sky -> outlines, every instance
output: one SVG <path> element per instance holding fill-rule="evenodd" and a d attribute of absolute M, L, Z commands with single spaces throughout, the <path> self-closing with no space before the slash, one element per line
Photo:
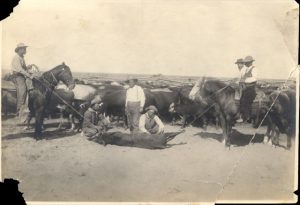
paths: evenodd
<path fill-rule="evenodd" d="M 74 72 L 129 73 L 156 74 L 196 76 L 233 77 L 238 76 L 235 60 L 249 55 L 254 56 L 254 63 L 258 70 L 259 78 L 286 78 L 296 65 L 297 45 L 297 31 L 298 25 L 297 6 L 293 1 L 281 0 L 240 1 L 236 0 L 210 1 L 188 0 L 56 0 L 22 0 L 10 17 L 2 22 L 2 69 L 10 69 L 11 58 L 15 55 L 14 49 L 18 43 L 23 42 L 29 46 L 25 58 L 27 64 L 36 64 L 43 70 L 48 70 L 65 61 Z"/>

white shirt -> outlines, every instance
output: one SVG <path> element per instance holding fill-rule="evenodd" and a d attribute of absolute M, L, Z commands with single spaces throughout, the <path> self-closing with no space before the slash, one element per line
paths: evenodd
<path fill-rule="evenodd" d="M 125 107 L 127 107 L 127 102 L 140 102 L 140 107 L 144 107 L 145 101 L 145 95 L 143 90 L 140 86 L 136 85 L 131 88 L 128 88 L 126 94 L 126 98 Z"/>
<path fill-rule="evenodd" d="M 257 69 L 253 66 L 249 67 L 243 67 L 240 72 L 241 72 L 241 82 L 250 83 L 256 82 L 257 80 Z M 251 74 L 249 72 L 252 67 L 251 75 L 253 76 L 248 76 L 248 74 Z"/>
<path fill-rule="evenodd" d="M 139 125 L 139 130 L 142 132 L 148 132 L 145 127 L 146 119 L 147 118 L 149 118 L 148 114 L 146 113 L 140 116 Z M 164 125 L 160 119 L 156 114 L 153 119 L 159 127 L 159 130 L 163 130 L 164 129 Z"/>

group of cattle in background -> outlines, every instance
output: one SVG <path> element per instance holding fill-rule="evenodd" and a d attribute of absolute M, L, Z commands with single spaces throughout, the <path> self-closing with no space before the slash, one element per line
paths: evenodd
<path fill-rule="evenodd" d="M 173 125 L 176 120 L 181 119 L 181 126 L 184 127 L 189 124 L 198 125 L 205 129 L 208 124 L 212 124 L 223 129 L 224 142 L 226 146 L 230 146 L 230 135 L 231 129 L 237 119 L 239 102 L 235 95 L 236 90 L 227 84 L 219 80 L 209 79 L 204 79 L 200 88 L 195 92 L 193 97 L 191 97 L 191 90 L 196 88 L 190 85 L 174 86 L 169 86 L 162 88 L 149 87 L 145 84 L 140 84 L 144 89 L 146 99 L 145 106 L 154 105 L 157 107 L 159 116 L 165 123 L 170 123 Z M 83 114 L 88 108 L 92 99 L 97 95 L 101 95 L 103 112 L 112 121 L 121 119 L 124 123 L 125 129 L 127 125 L 125 110 L 126 87 L 124 83 L 108 82 L 96 85 L 84 83 L 79 80 L 75 80 L 76 85 L 72 92 L 59 85 L 55 88 L 46 109 L 45 115 L 53 117 L 60 115 L 61 123 L 66 116 L 71 122 L 70 128 L 80 132 Z M 272 87 L 257 86 L 257 96 L 252 106 L 252 121 L 253 127 L 258 127 L 263 119 L 263 125 L 267 125 L 268 129 L 266 134 L 274 145 L 278 145 L 279 133 L 287 134 L 288 138 L 287 143 L 287 148 L 291 148 L 291 138 L 295 136 L 296 96 L 295 87 L 280 89 Z M 2 114 L 7 115 L 16 111 L 16 90 L 2 88 Z M 61 128 L 62 123 L 58 126 Z"/>

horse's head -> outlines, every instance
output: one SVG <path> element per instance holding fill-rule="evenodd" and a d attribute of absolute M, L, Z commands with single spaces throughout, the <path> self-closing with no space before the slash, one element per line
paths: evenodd
<path fill-rule="evenodd" d="M 72 90 L 75 86 L 75 83 L 73 78 L 72 73 L 69 67 L 63 62 L 62 64 L 54 68 L 50 71 L 57 82 L 62 81 L 68 88 Z"/>
<path fill-rule="evenodd" d="M 189 94 L 189 99 L 193 100 L 194 101 L 199 101 L 201 103 L 207 104 L 203 98 L 204 86 L 206 82 L 205 76 L 204 78 L 203 76 L 202 80 L 197 81 L 193 87 Z"/>

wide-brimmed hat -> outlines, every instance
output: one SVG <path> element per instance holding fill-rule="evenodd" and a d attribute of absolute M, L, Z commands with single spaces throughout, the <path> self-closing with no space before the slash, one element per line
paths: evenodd
<path fill-rule="evenodd" d="M 126 81 L 126 82 L 130 82 L 128 81 L 133 80 L 134 82 L 138 82 L 138 79 L 132 76 L 129 76 Z"/>
<path fill-rule="evenodd" d="M 91 102 L 91 106 L 95 104 L 99 104 L 102 103 L 102 100 L 100 96 L 98 95 L 94 97 Z"/>
<path fill-rule="evenodd" d="M 246 63 L 248 62 L 252 62 L 255 61 L 252 56 L 246 56 L 243 61 Z"/>
<path fill-rule="evenodd" d="M 245 61 L 241 58 L 240 58 L 236 60 L 235 64 L 243 64 L 244 62 Z"/>
<path fill-rule="evenodd" d="M 156 113 L 158 113 L 158 109 L 153 105 L 148 106 L 145 110 L 147 111 L 152 110 Z"/>
<path fill-rule="evenodd" d="M 19 50 L 17 49 L 29 47 L 23 43 L 19 43 L 15 49 L 15 53 L 16 52 Z"/>

